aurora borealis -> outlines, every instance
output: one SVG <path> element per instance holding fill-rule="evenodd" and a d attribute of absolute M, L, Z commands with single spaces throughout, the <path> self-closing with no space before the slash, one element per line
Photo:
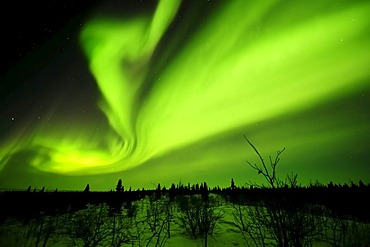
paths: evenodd
<path fill-rule="evenodd" d="M 232 176 L 239 186 L 249 181 L 263 181 L 246 163 L 246 159 L 257 162 L 255 155 L 244 139 L 244 133 L 266 157 L 285 147 L 280 166 L 281 176 L 294 171 L 303 185 L 311 181 L 346 183 L 361 180 L 370 183 L 370 69 L 370 3 L 366 1 L 183 1 L 136 2 L 126 1 L 114 5 L 109 1 L 95 7 L 82 23 L 68 23 L 76 26 L 76 34 L 67 48 L 57 52 L 47 42 L 37 53 L 13 70 L 18 72 L 47 55 L 51 61 L 40 66 L 15 87 L 8 86 L 1 103 L 0 170 L 0 188 L 25 188 L 29 186 L 68 189 L 82 189 L 88 182 L 93 189 L 102 190 L 112 188 L 120 177 L 126 186 L 151 188 L 160 183 L 167 186 L 180 181 L 193 183 L 205 181 L 211 186 L 228 186 Z M 0 84 L 10 85 L 20 78 L 6 75 Z"/>

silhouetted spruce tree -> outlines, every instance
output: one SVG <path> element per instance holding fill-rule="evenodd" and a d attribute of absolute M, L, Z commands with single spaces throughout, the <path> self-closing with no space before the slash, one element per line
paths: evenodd
<path fill-rule="evenodd" d="M 327 187 L 329 188 L 327 189 L 333 189 L 334 187 L 334 185 L 332 181 L 330 181 Z"/>
<path fill-rule="evenodd" d="M 201 184 L 201 188 L 200 191 L 203 201 L 208 201 L 209 198 L 208 187 L 206 183 L 207 182 L 205 182 Z"/>
<path fill-rule="evenodd" d="M 359 187 L 361 188 L 365 188 L 366 187 L 362 180 L 359 180 Z"/>
<path fill-rule="evenodd" d="M 88 193 L 86 192 L 90 192 L 90 188 L 89 184 L 87 184 L 83 192 Z"/>
<path fill-rule="evenodd" d="M 158 199 L 161 197 L 161 187 L 160 182 L 157 186 L 157 188 L 155 192 L 155 196 L 156 194 L 155 198 Z"/>
<path fill-rule="evenodd" d="M 176 195 L 176 187 L 174 183 L 172 183 L 172 184 L 169 190 L 168 189 L 169 194 L 170 202 L 173 202 Z"/>
<path fill-rule="evenodd" d="M 122 180 L 120 179 L 119 179 L 117 184 L 116 187 L 116 192 L 123 192 L 124 190 L 124 188 L 122 184 Z"/>
<path fill-rule="evenodd" d="M 233 177 L 231 180 L 231 190 L 234 190 L 235 189 L 235 185 Z"/>
<path fill-rule="evenodd" d="M 203 186 L 204 191 L 207 191 L 208 193 L 208 186 L 206 182 L 205 183 L 204 181 Z"/>
<path fill-rule="evenodd" d="M 27 192 L 31 192 L 31 187 L 30 185 L 27 189 Z"/>

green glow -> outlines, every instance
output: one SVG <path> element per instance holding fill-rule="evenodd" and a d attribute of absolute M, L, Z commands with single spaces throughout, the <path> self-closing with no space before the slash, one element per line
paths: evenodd
<path fill-rule="evenodd" d="M 140 170 L 143 165 L 149 167 L 145 174 L 155 173 L 168 178 L 172 172 L 168 168 L 172 162 L 181 164 L 177 173 L 204 170 L 230 162 L 235 163 L 246 158 L 245 152 L 246 146 L 242 141 L 243 129 L 252 130 L 256 124 L 297 114 L 369 87 L 370 42 L 370 2 L 357 1 L 343 8 L 332 6 L 332 1 L 305 2 L 273 1 L 226 1 L 222 7 L 207 17 L 201 28 L 196 26 L 187 41 L 159 73 L 154 74 L 150 69 L 155 62 L 155 52 L 168 28 L 175 19 L 181 1 L 160 1 L 153 16 L 142 16 L 135 19 L 94 19 L 87 23 L 81 32 L 81 44 L 102 96 L 99 106 L 109 120 L 109 127 L 94 135 L 90 128 L 81 133 L 82 126 L 66 131 L 61 126 L 49 132 L 41 131 L 30 134 L 28 138 L 15 137 L 1 150 L 2 168 L 9 160 L 9 154 L 32 147 L 42 147 L 30 164 L 41 171 L 72 175 L 111 173 L 135 168 Z M 309 129 L 307 133 L 289 137 L 280 143 L 261 133 L 259 138 L 268 152 L 273 151 L 281 146 L 289 146 L 298 153 L 302 152 L 304 143 L 315 146 L 315 141 L 327 149 L 332 141 L 342 137 L 354 142 L 354 136 L 365 133 L 368 129 L 364 123 L 351 127 L 320 133 L 309 127 L 313 124 L 320 129 L 330 125 L 330 121 L 323 119 L 316 123 L 302 123 L 301 127 Z M 234 138 L 241 137 L 241 141 L 229 147 L 211 142 L 221 140 L 228 132 Z M 270 127 L 266 132 L 275 136 L 282 132 L 287 133 L 295 127 L 285 123 L 276 129 Z M 192 145 L 199 145 L 199 151 L 190 152 Z M 149 85 L 151 90 L 142 90 Z"/>
<path fill-rule="evenodd" d="M 288 112 L 301 109 L 342 91 L 348 91 L 348 86 L 354 89 L 362 86 L 359 81 L 369 74 L 367 67 L 370 61 L 370 52 L 367 38 L 358 39 L 369 27 L 368 19 L 369 5 L 362 5 L 352 9 L 330 15 L 319 16 L 294 28 L 287 27 L 262 36 L 251 44 L 243 44 L 242 39 L 249 34 L 251 22 L 250 18 L 242 18 L 245 9 L 235 3 L 214 18 L 177 57 L 178 58 L 163 74 L 153 90 L 148 101 L 141 110 L 138 122 L 142 132 L 140 137 L 146 139 L 149 146 L 155 147 L 156 151 L 165 152 L 174 147 L 186 145 L 203 138 L 229 129 L 263 120 Z M 349 41 L 356 38 L 356 50 L 350 45 L 341 45 L 341 39 Z M 359 19 L 355 24 L 348 16 L 355 16 Z M 264 16 L 259 8 L 255 12 L 259 16 Z M 238 19 L 238 25 L 229 30 Z M 335 83 L 322 83 L 326 81 L 335 81 Z M 268 11 L 264 5 L 262 11 Z M 331 35 L 326 35 L 329 30 Z"/>

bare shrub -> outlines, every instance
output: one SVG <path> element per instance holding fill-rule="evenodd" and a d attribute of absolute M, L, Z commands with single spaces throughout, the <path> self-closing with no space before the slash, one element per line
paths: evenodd
<path fill-rule="evenodd" d="M 266 225 L 262 220 L 267 214 L 266 208 L 258 206 L 248 206 L 239 204 L 233 204 L 234 211 L 233 213 L 234 221 L 240 232 L 247 246 L 258 246 L 265 247 L 268 240 Z"/>
<path fill-rule="evenodd" d="M 346 217 L 340 217 L 332 215 L 333 216 L 329 217 L 326 225 L 325 238 L 326 242 L 335 247 L 344 247 L 348 246 L 357 247 L 363 247 L 370 246 L 370 222 L 362 222 L 355 218 L 350 217 L 344 218 Z"/>
<path fill-rule="evenodd" d="M 156 247 L 160 246 L 164 246 L 168 238 L 170 238 L 170 226 L 173 219 L 172 208 L 172 202 L 170 202 L 169 197 L 165 196 L 158 196 L 154 194 L 148 197 L 149 203 L 146 209 L 146 223 L 148 224 L 151 234 L 147 240 L 147 244 L 154 242 Z"/>
<path fill-rule="evenodd" d="M 109 216 L 108 226 L 110 231 L 111 241 L 111 247 L 119 247 L 128 244 L 132 245 L 136 241 L 138 237 L 136 228 L 137 224 L 137 205 L 130 202 L 124 204 L 121 209 L 117 211 L 112 209 Z"/>
<path fill-rule="evenodd" d="M 252 240 L 255 246 L 266 246 L 268 240 L 272 239 L 280 247 L 293 247 L 310 246 L 320 233 L 321 221 L 322 214 L 321 207 L 297 201 L 290 197 L 287 197 L 285 193 L 290 188 L 296 187 L 297 183 L 297 175 L 289 175 L 285 181 L 280 180 L 277 174 L 277 166 L 280 160 L 280 155 L 284 152 L 285 148 L 277 152 L 275 158 L 269 157 L 270 164 L 268 166 L 256 147 L 245 137 L 246 140 L 253 149 L 259 158 L 261 164 L 259 165 L 247 162 L 250 166 L 263 176 L 268 183 L 268 188 L 273 189 L 271 194 L 267 194 L 259 203 L 242 211 L 238 208 L 236 208 L 234 219 L 244 235 L 247 234 Z"/>
<path fill-rule="evenodd" d="M 0 246 L 33 246 L 40 246 L 44 247 L 57 242 L 59 237 L 61 237 L 61 233 L 60 229 L 64 226 L 62 220 L 63 216 L 59 214 L 53 215 L 47 215 L 41 212 L 39 216 L 26 220 L 20 220 L 9 218 L 0 228 Z M 5 245 L 1 242 L 4 239 L 10 242 Z"/>
<path fill-rule="evenodd" d="M 212 234 L 218 221 L 223 218 L 224 212 L 219 208 L 215 197 L 208 196 L 206 200 L 205 197 L 200 195 L 194 195 L 190 196 L 182 196 L 178 198 L 178 205 L 180 213 L 179 216 L 179 221 L 181 226 L 190 237 L 195 239 L 199 237 L 204 238 L 204 243 L 206 247 L 208 244 L 208 235 Z"/>
<path fill-rule="evenodd" d="M 89 204 L 86 209 L 75 212 L 72 214 L 68 223 L 65 230 L 66 235 L 69 237 L 71 245 L 75 246 L 82 242 L 84 247 L 93 247 L 101 245 L 105 241 L 111 233 L 109 227 L 105 224 L 108 220 L 109 208 L 106 204 L 94 205 Z"/>

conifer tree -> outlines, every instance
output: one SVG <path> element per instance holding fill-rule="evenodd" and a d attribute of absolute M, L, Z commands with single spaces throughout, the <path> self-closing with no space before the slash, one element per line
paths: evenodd
<path fill-rule="evenodd" d="M 231 189 L 234 190 L 235 189 L 235 185 L 233 177 L 231 180 Z"/>
<path fill-rule="evenodd" d="M 116 192 L 123 192 L 124 191 L 124 187 L 122 185 L 122 179 L 119 179 L 116 187 Z"/>
<path fill-rule="evenodd" d="M 84 190 L 85 194 L 87 192 L 90 192 L 90 188 L 89 184 L 87 184 Z"/>

